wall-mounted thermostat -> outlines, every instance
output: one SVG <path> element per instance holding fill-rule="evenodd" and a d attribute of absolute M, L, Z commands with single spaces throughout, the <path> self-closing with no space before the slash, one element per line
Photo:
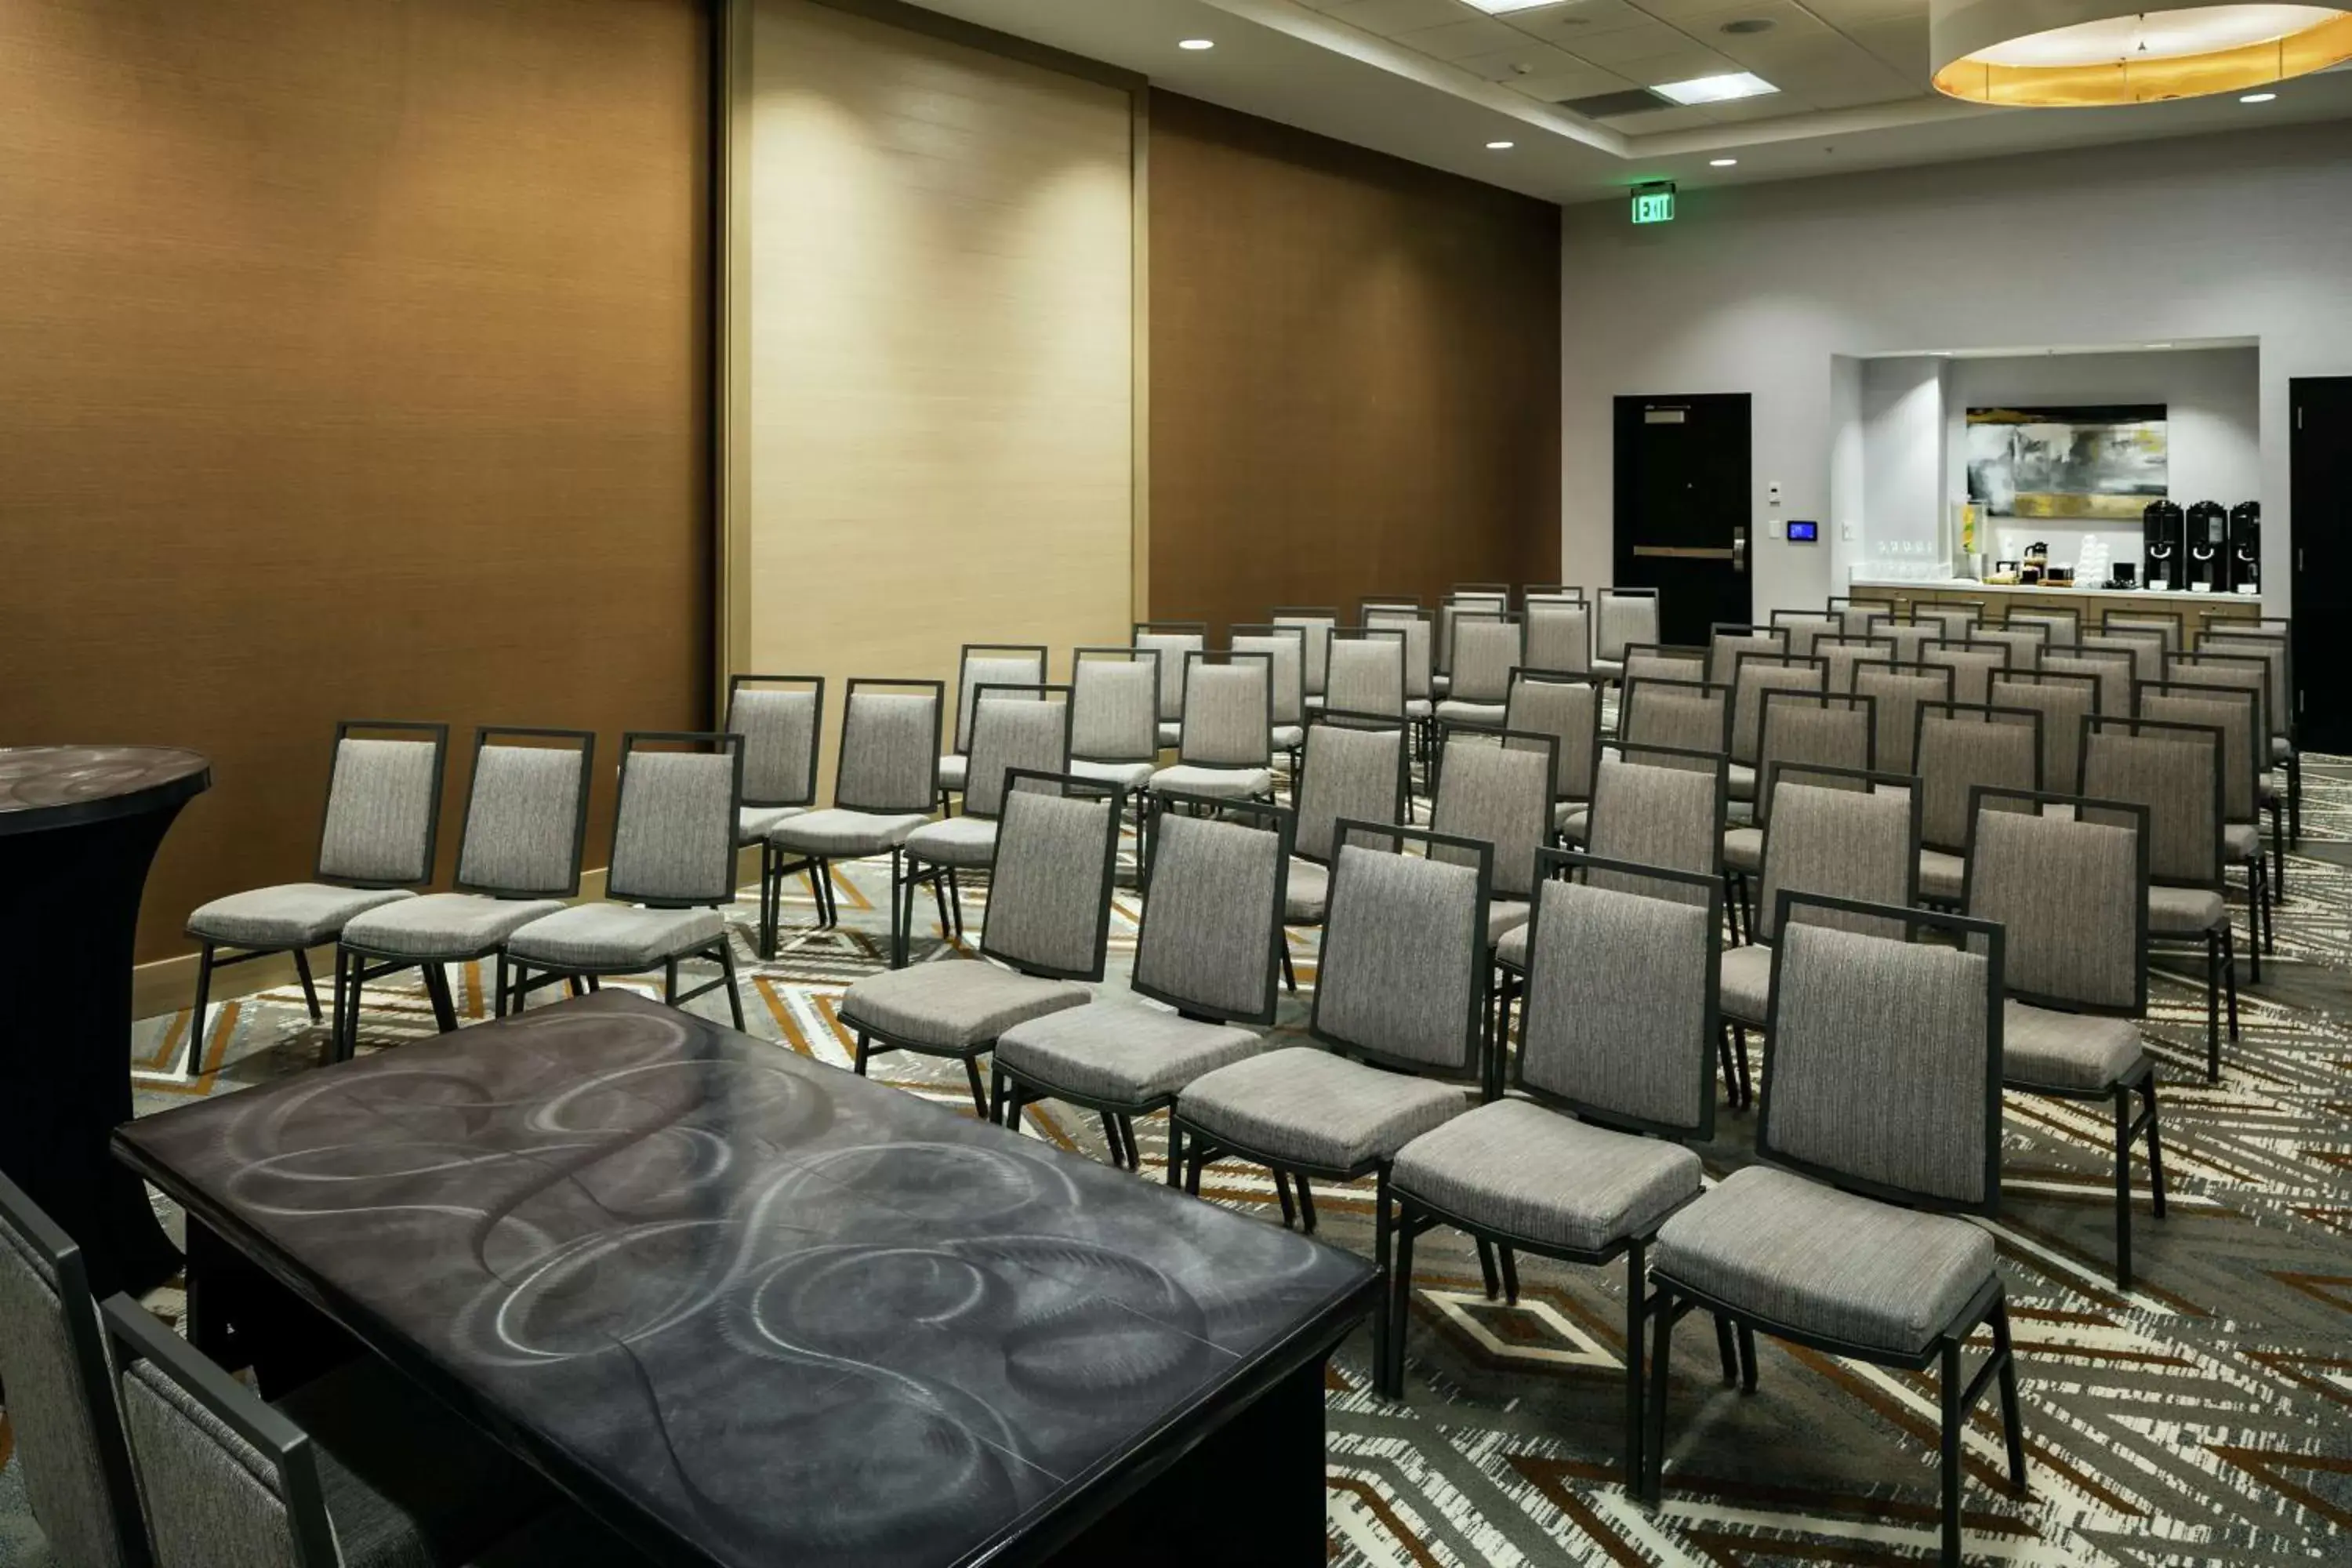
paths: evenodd
<path fill-rule="evenodd" d="M 1790 520 L 1787 524 L 1787 539 L 1792 542 L 1815 542 L 1818 539 L 1818 523 L 1814 521 Z"/>

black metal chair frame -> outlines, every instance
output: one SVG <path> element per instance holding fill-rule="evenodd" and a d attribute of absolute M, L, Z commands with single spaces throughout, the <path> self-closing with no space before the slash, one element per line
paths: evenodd
<path fill-rule="evenodd" d="M 970 700 L 976 713 L 977 690 L 969 681 L 969 664 L 974 656 L 1020 655 L 1034 657 L 1036 674 L 1034 681 L 989 683 L 1031 685 L 1046 681 L 1051 653 L 1046 646 L 987 643 L 967 643 L 961 646 L 958 665 L 957 689 L 958 696 L 950 738 L 952 753 L 969 757 L 969 726 L 963 705 Z M 942 785 L 938 792 L 939 809 L 943 816 L 952 814 L 952 797 L 959 793 Z"/>
<path fill-rule="evenodd" d="M 1267 652 L 1262 649 L 1240 649 L 1232 647 L 1233 639 L 1243 637 L 1293 637 L 1298 644 L 1298 665 L 1300 675 L 1300 714 L 1297 726 L 1303 731 L 1308 711 L 1306 706 L 1306 653 L 1309 628 L 1304 626 L 1266 623 L 1237 623 L 1228 627 L 1227 640 L 1230 651 L 1243 653 Z M 1286 758 L 1286 775 L 1295 781 L 1298 767 L 1300 748 L 1279 748 L 1280 754 Z M 1276 723 L 1271 718 L 1274 676 L 1272 663 L 1269 658 L 1269 733 Z"/>
<path fill-rule="evenodd" d="M 957 867 L 942 862 L 930 865 L 928 870 L 911 845 L 905 850 L 902 861 L 894 863 L 893 898 L 895 927 L 911 931 L 918 889 L 926 884 L 933 888 L 942 941 L 961 942 L 965 931 Z M 1070 738 L 1074 719 L 1075 684 L 985 682 L 972 688 L 972 736 L 976 739 L 980 710 L 987 693 L 1034 693 L 1041 701 L 1058 692 L 1063 711 L 1063 743 L 1061 748 L 1065 773 L 1070 759 Z M 970 808 L 967 788 L 965 816 L 977 816 L 983 820 L 1000 820 L 1003 815 L 1002 795 L 996 812 L 978 813 Z M 897 913 L 903 900 L 903 920 Z"/>
<path fill-rule="evenodd" d="M 2260 679 L 2256 688 L 2256 735 L 2252 748 L 2257 824 L 2265 803 L 2262 799 L 2263 784 L 2274 765 L 2271 753 L 2273 733 L 2281 728 L 2281 717 L 2273 711 L 2269 663 L 2263 655 L 2213 652 L 2202 647 L 2167 655 L 2162 662 L 2165 687 L 2212 686 L 2219 689 L 2242 689 L 2224 683 L 2199 681 L 2193 673 L 2183 676 L 2175 670 L 2193 671 L 2204 666 L 2253 668 Z M 2267 804 L 2271 823 L 2271 862 L 2269 887 L 2273 898 L 2283 897 L 2285 888 L 2284 854 L 2289 833 L 2285 813 L 2298 787 L 2299 762 L 2290 773 L 2288 796 L 2284 799 L 2274 794 Z M 2267 931 L 2264 940 L 2264 951 L 2275 951 Z M 2259 983 L 2259 970 L 2252 976 Z"/>
<path fill-rule="evenodd" d="M 908 804 L 899 809 L 844 799 L 841 793 L 842 754 L 846 752 L 850 716 L 861 690 L 878 688 L 899 693 L 929 693 L 936 715 L 942 715 L 945 708 L 945 683 L 939 679 L 852 677 L 845 683 L 843 704 L 841 745 L 836 749 L 834 809 L 891 815 L 912 815 L 935 803 L 940 794 L 938 745 L 931 746 L 930 775 L 923 806 Z M 838 924 L 838 906 L 832 887 L 832 858 L 810 855 L 803 863 L 812 865 L 814 877 L 826 887 L 825 908 L 821 916 L 826 925 Z M 908 934 L 898 921 L 898 904 L 894 898 L 891 910 L 890 966 L 903 967 L 907 957 Z M 891 847 L 890 886 L 897 889 L 903 866 L 903 847 Z"/>
<path fill-rule="evenodd" d="M 1593 657 L 1598 659 L 1603 657 L 1600 652 L 1604 641 L 1609 606 L 1622 600 L 1648 599 L 1653 605 L 1653 624 L 1663 633 L 1662 606 L 1658 588 L 1645 586 L 1611 585 L 1597 589 L 1593 596 Z M 1627 662 L 1635 647 L 1659 647 L 1655 644 L 1627 643 L 1621 646 L 1618 664 Z"/>
<path fill-rule="evenodd" d="M 1072 761 L 1110 764 L 1157 763 L 1160 749 L 1157 742 L 1160 657 L 1162 649 L 1114 645 L 1084 645 L 1073 647 L 1070 682 L 1074 726 L 1080 666 L 1090 660 L 1108 661 L 1118 659 L 1133 662 L 1150 661 L 1153 696 L 1150 750 L 1144 754 L 1129 756 L 1094 755 L 1072 752 Z M 1139 840 L 1144 826 L 1143 804 L 1146 791 L 1138 788 L 1130 792 L 1134 800 L 1135 824 Z"/>
<path fill-rule="evenodd" d="M 2301 842 L 2300 816 L 2302 795 L 2298 688 L 2295 678 L 2291 624 L 2283 618 L 2275 623 L 2283 629 L 2278 633 L 2235 630 L 2228 621 L 2208 625 L 2199 637 L 2195 653 L 2261 658 L 2268 665 L 2270 653 L 2244 651 L 2254 646 L 2275 650 L 2283 666 L 2282 679 L 2287 697 L 2283 712 L 2273 715 L 2274 738 L 2287 742 L 2287 755 L 2271 765 L 2283 767 L 2286 777 L 2287 844 L 2299 847 Z M 2284 891 L 2283 872 L 2278 884 Z M 2273 624 L 2267 619 L 2257 626 Z"/>
<path fill-rule="evenodd" d="M 1790 705 L 1803 703 L 1824 709 L 1836 705 L 1860 708 L 1865 718 L 1865 765 L 1874 763 L 1877 747 L 1875 697 L 1847 692 L 1782 688 L 1767 689 L 1761 701 L 1759 721 L 1757 794 L 1752 805 L 1753 826 L 1760 830 L 1769 826 L 1769 793 L 1766 786 L 1774 760 L 1770 722 L 1776 699 L 1790 699 Z M 1756 918 L 1747 871 L 1727 865 L 1724 871 L 1727 895 L 1737 913 L 1736 929 L 1745 928 L 1751 941 Z"/>
<path fill-rule="evenodd" d="M 817 910 L 820 929 L 838 924 L 838 912 L 830 881 L 819 862 L 807 858 L 793 858 L 763 837 L 760 847 L 761 891 L 759 923 L 759 950 L 763 960 L 772 961 L 776 957 L 783 883 L 790 875 L 806 875 Z M 731 719 L 735 697 L 743 686 L 805 685 L 814 690 L 814 709 L 805 783 L 797 799 L 744 799 L 744 807 L 809 806 L 814 804 L 824 723 L 825 678 L 822 676 L 744 674 L 730 677 L 728 717 Z"/>
<path fill-rule="evenodd" d="M 2261 984 L 2263 954 L 2275 952 L 2274 914 L 2281 882 L 2273 877 L 2273 862 L 2266 860 L 2260 847 L 2263 780 L 2266 773 L 2265 691 L 2252 691 L 2245 687 L 2168 679 L 2135 684 L 2134 711 L 2142 711 L 2147 693 L 2185 697 L 2192 700 L 2226 702 L 2249 699 L 2251 788 L 2258 849 L 2251 860 L 2237 862 L 2246 872 L 2248 954 L 2251 983 Z M 2283 866 L 2280 817 L 2273 802 L 2273 849 Z"/>
<path fill-rule="evenodd" d="M 1509 711 L 1522 685 L 1583 686 L 1592 690 L 1591 733 L 1585 738 L 1590 762 L 1588 772 L 1597 773 L 1602 742 L 1601 698 L 1608 683 L 1588 673 L 1566 673 L 1516 667 L 1509 672 L 1506 701 L 1506 729 L 1519 728 L 1509 723 Z M 1553 805 L 1589 806 L 1590 795 L 1580 795 L 1561 789 L 1555 772 Z M 1559 835 L 1554 831 L 1554 843 L 1559 843 Z"/>
<path fill-rule="evenodd" d="M 1319 634 L 1325 644 L 1327 657 L 1326 674 L 1328 681 L 1328 646 L 1331 636 L 1341 625 L 1340 612 L 1334 606 L 1276 605 L 1269 609 L 1267 624 L 1309 634 L 1303 641 L 1303 646 L 1311 642 L 1313 635 Z M 1302 658 L 1302 691 L 1304 700 L 1323 697 L 1325 692 L 1315 689 L 1307 665 Z"/>
<path fill-rule="evenodd" d="M 1951 666 L 1894 660 L 1856 660 L 1851 677 L 1853 684 L 1858 687 L 1863 669 L 1885 670 L 1891 675 L 1932 679 L 1938 674 L 1942 676 L 1943 691 L 1941 696 L 1915 699 L 1916 702 L 1936 701 L 1948 703 L 1953 697 L 1953 679 L 1957 673 Z M 1905 773 L 1910 771 L 1906 768 L 1889 768 L 1877 753 L 1878 745 L 1886 742 L 1895 726 L 1888 725 L 1878 729 L 1872 762 L 1874 771 Z M 1873 696 L 1874 701 L 1880 694 L 1854 692 L 1850 694 Z M 1908 737 L 1916 743 L 1916 725 Z"/>
<path fill-rule="evenodd" d="M 1380 715 L 1402 724 L 1408 722 L 1407 716 L 1403 661 L 1406 638 L 1404 628 L 1392 625 L 1370 626 L 1337 626 L 1331 631 L 1330 639 L 1333 645 L 1342 641 L 1360 642 L 1377 638 L 1392 639 L 1398 650 L 1397 671 L 1398 711 L 1393 715 Z M 1361 715 L 1367 711 L 1360 710 L 1341 710 Z M 1328 668 L 1327 664 L 1327 702 Z"/>
<path fill-rule="evenodd" d="M 1411 733 L 1408 721 L 1402 717 L 1325 709 L 1316 715 L 1309 727 L 1311 740 L 1312 725 L 1326 724 L 1338 728 L 1393 731 L 1400 735 L 1398 777 L 1393 814 L 1397 824 L 1406 824 L 1411 803 Z M 1305 776 L 1304 768 L 1294 784 L 1292 795 L 1294 847 L 1293 855 L 1330 869 L 1339 840 L 1335 834 L 1333 856 L 1327 859 L 1296 848 L 1296 810 L 1304 795 Z M 1295 994 L 1297 988 L 1294 963 L 1286 937 L 1281 948 L 1281 965 L 1286 990 Z M 1284 931 L 1320 929 L 1322 920 L 1292 921 L 1286 917 L 1283 921 Z M 1302 760 L 1309 748 L 1302 745 Z"/>
<path fill-rule="evenodd" d="M 1584 587 L 1580 584 L 1528 584 L 1521 586 L 1518 591 L 1518 600 L 1523 612 L 1531 600 L 1583 605 L 1589 604 Z"/>
<path fill-rule="evenodd" d="M 1917 768 L 1927 720 L 1931 712 L 1953 719 L 1964 714 L 1976 716 L 1979 722 L 2021 722 L 2032 731 L 2031 747 L 2033 774 L 2032 790 L 2040 791 L 2043 783 L 2042 724 L 2044 716 L 2040 710 L 1961 702 L 1923 700 L 1915 706 L 1912 752 L 1915 776 L 1920 777 L 1924 795 L 1926 779 Z M 1967 826 L 1964 822 L 1960 841 L 1948 844 L 1925 840 L 1923 828 L 1920 848 L 1964 856 L 1967 848 Z M 1923 907 L 1939 907 L 1949 900 L 1921 894 Z M 1967 787 L 1974 788 L 1980 781 L 1971 779 Z"/>

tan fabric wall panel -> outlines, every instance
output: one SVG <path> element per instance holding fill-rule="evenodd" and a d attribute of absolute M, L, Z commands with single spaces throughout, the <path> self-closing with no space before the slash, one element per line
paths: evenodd
<path fill-rule="evenodd" d="M 140 957 L 176 952 L 185 911 L 210 895 L 310 873 L 333 721 L 341 716 L 446 719 L 462 742 L 478 721 L 595 727 L 613 758 L 621 729 L 695 724 L 709 713 L 709 21 L 691 0 L 0 0 L 0 743 L 75 740 L 183 742 L 213 757 L 217 785 L 175 827 L 147 893 Z M 452 768 L 441 865 L 453 864 L 464 763 Z M 589 862 L 601 864 L 612 775 L 603 765 Z"/>
<path fill-rule="evenodd" d="M 1150 602 L 1155 617 L 1257 622 L 1276 604 L 1353 606 L 1364 594 L 1406 590 L 1432 603 L 1458 581 L 1549 581 L 1559 559 L 1558 210 L 1555 206 L 1204 103 L 1155 91 L 1150 103 Z"/>
<path fill-rule="evenodd" d="M 830 676 L 827 733 L 837 731 L 840 681 L 854 675 L 953 679 L 960 644 L 981 639 L 1047 644 L 1058 676 L 1074 643 L 1125 640 L 1129 613 L 1133 477 L 1131 104 L 1123 89 L 803 0 L 750 0 L 750 58 L 737 70 L 730 349 L 735 353 L 730 564 L 739 668 Z"/>

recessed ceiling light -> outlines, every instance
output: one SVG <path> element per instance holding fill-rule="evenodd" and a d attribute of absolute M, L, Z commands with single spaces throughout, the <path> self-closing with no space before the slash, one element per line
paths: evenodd
<path fill-rule="evenodd" d="M 1485 146 L 1489 150 L 1499 151 L 1512 149 L 1515 145 L 1514 142 L 1507 140 L 1489 141 Z"/>
<path fill-rule="evenodd" d="M 1714 75 L 1665 84 L 1652 84 L 1652 90 L 1675 103 L 1687 106 L 1727 101 L 1774 93 L 1780 89 L 1751 73 L 1743 71 Z"/>
<path fill-rule="evenodd" d="M 1491 15 L 1496 15 L 1517 11 L 1552 3 L 1552 0 L 1467 0 L 1475 8 Z"/>
<path fill-rule="evenodd" d="M 2170 349 L 2174 346 L 2170 342 L 2147 343 L 2146 347 L 2152 350 Z"/>
<path fill-rule="evenodd" d="M 2245 104 L 2260 104 L 2273 101 L 2278 95 L 2273 92 L 2255 92 L 2242 95 L 2239 101 Z"/>
<path fill-rule="evenodd" d="M 1730 156 L 1710 160 L 1710 166 L 1720 168 L 1736 166 L 1738 160 Z"/>
<path fill-rule="evenodd" d="M 1188 38 L 1180 41 L 1179 47 L 1190 51 L 1202 51 L 1215 47 L 1213 40 L 1205 38 Z"/>

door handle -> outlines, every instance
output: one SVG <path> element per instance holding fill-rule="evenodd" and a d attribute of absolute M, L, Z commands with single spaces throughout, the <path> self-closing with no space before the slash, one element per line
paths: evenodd
<path fill-rule="evenodd" d="M 1747 569 L 1747 560 L 1748 530 L 1745 525 L 1738 525 L 1733 529 L 1733 545 L 1730 552 L 1735 574 L 1744 574 Z"/>
<path fill-rule="evenodd" d="M 1635 545 L 1631 552 L 1637 557 L 1703 560 L 1736 560 L 1739 552 L 1737 549 L 1717 548 L 1648 546 Z"/>

